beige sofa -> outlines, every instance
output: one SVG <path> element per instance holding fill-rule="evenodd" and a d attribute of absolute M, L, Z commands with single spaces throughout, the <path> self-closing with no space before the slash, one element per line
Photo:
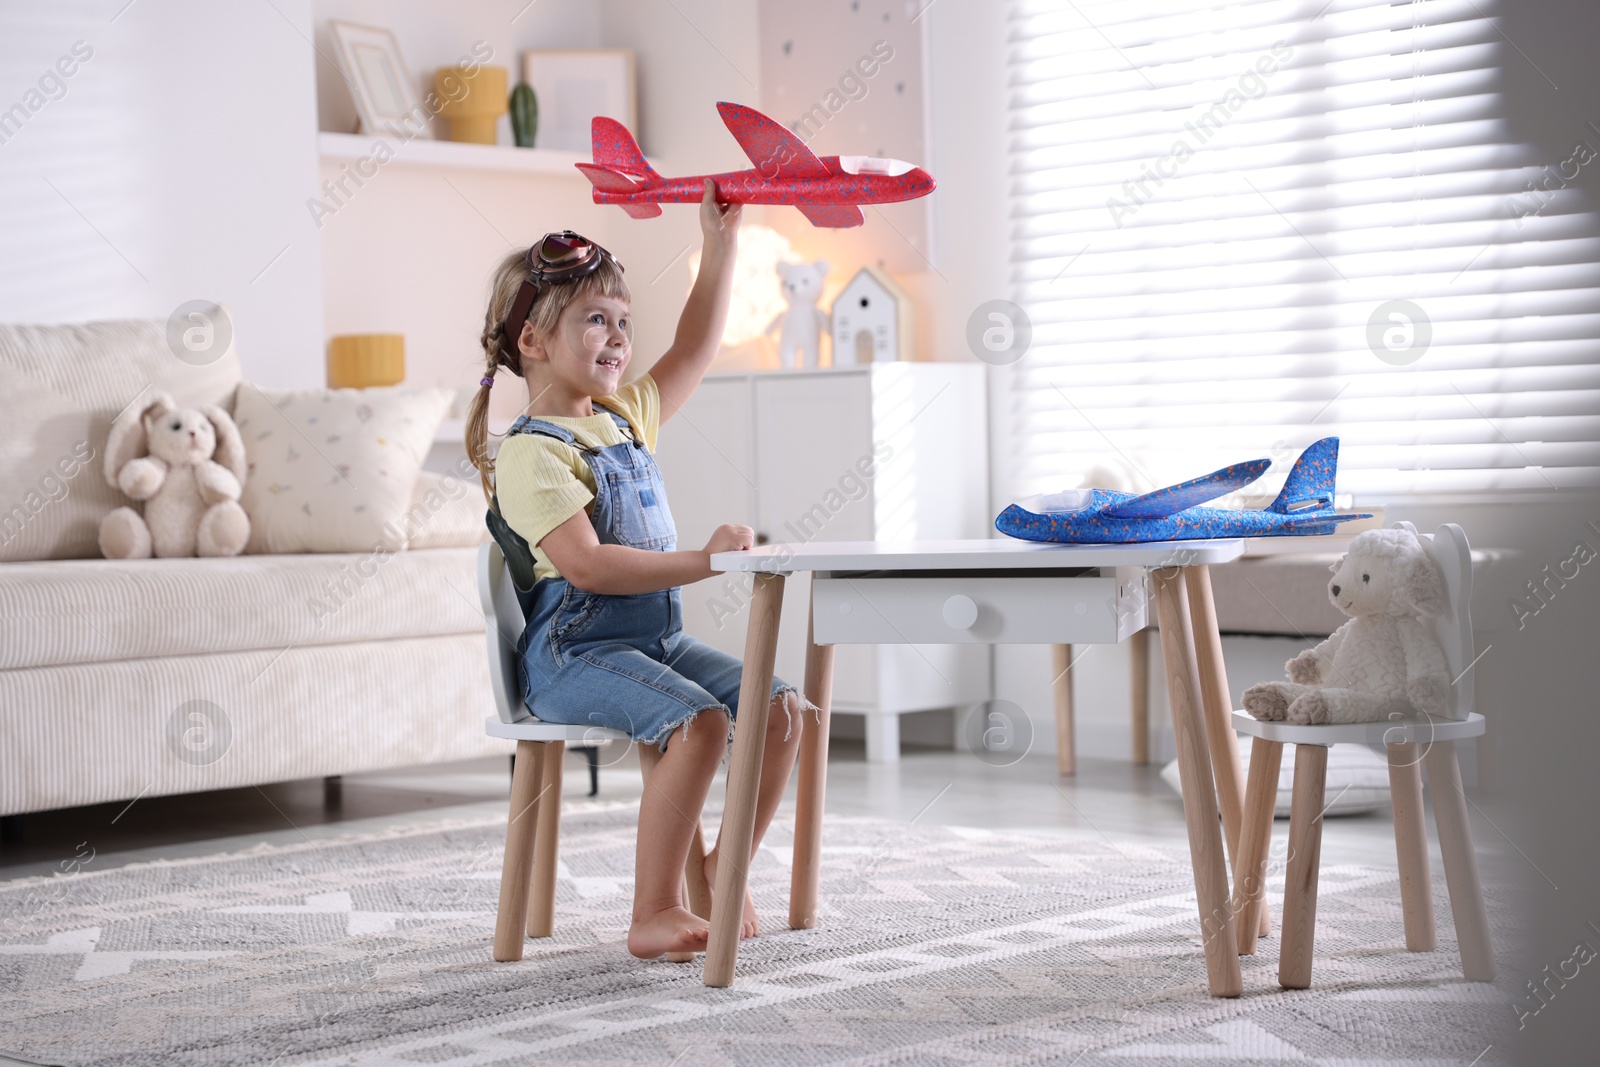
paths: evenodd
<path fill-rule="evenodd" d="M 224 559 L 103 560 L 95 543 L 99 518 L 125 500 L 104 481 L 101 459 L 111 420 L 147 388 L 169 392 L 181 404 L 218 403 L 230 410 L 241 370 L 233 353 L 199 366 L 175 357 L 162 322 L 130 321 L 63 326 L 0 326 L 0 815 L 499 754 L 511 746 L 484 736 L 483 722 L 492 705 L 475 584 L 475 544 L 483 538 L 481 495 L 458 493 L 449 521 L 436 521 L 405 551 L 383 554 L 248 555 Z M 314 610 L 334 600 L 338 611 Z"/>

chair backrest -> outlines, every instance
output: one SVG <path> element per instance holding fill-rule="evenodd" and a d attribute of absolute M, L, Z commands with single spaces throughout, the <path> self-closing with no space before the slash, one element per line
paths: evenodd
<path fill-rule="evenodd" d="M 1415 534 L 1439 567 L 1443 580 L 1445 595 L 1445 608 L 1441 615 L 1431 620 L 1433 630 L 1444 652 L 1452 684 L 1447 698 L 1446 717 L 1464 721 L 1474 710 L 1474 672 L 1467 669 L 1475 662 L 1474 642 L 1470 612 L 1472 585 L 1471 553 L 1467 539 L 1460 525 L 1451 523 L 1443 524 L 1431 535 L 1418 534 L 1414 524 L 1402 521 L 1394 524 Z"/>
<path fill-rule="evenodd" d="M 491 686 L 500 720 L 508 724 L 527 720 L 532 717 L 522 698 L 518 669 L 517 645 L 526 623 L 511 574 L 498 544 L 491 541 L 480 545 L 478 557 L 478 581 L 481 605 L 485 618 L 488 662 Z"/>

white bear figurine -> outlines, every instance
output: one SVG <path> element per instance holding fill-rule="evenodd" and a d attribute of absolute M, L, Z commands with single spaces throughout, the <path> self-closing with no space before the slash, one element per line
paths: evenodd
<path fill-rule="evenodd" d="M 789 305 L 788 310 L 774 319 L 765 332 L 768 336 L 775 330 L 779 330 L 779 350 L 780 366 L 788 371 L 800 367 L 813 370 L 819 365 L 820 337 L 830 331 L 828 315 L 816 305 L 822 290 L 822 283 L 829 270 L 829 265 L 825 260 L 810 264 L 778 262 L 777 267 L 784 298 Z"/>
<path fill-rule="evenodd" d="M 108 559 L 237 555 L 249 539 L 249 520 L 238 502 L 247 471 L 242 440 L 234 423 L 221 407 L 177 408 L 169 396 L 157 392 L 141 409 L 129 409 L 113 425 L 107 441 L 105 475 L 109 483 L 135 501 L 144 501 L 144 515 L 126 505 L 113 510 L 100 522 L 99 546 Z"/>
<path fill-rule="evenodd" d="M 1414 710 L 1432 718 L 1445 713 L 1450 682 L 1445 656 L 1426 618 L 1437 616 L 1444 610 L 1443 584 L 1437 566 L 1414 534 L 1401 528 L 1364 531 L 1354 538 L 1346 555 L 1334 565 L 1328 589 L 1331 602 L 1352 619 L 1315 648 L 1306 650 L 1285 664 L 1289 681 L 1254 684 L 1243 695 L 1244 708 L 1257 718 L 1301 724 L 1348 723 L 1382 720 L 1409 703 Z"/>

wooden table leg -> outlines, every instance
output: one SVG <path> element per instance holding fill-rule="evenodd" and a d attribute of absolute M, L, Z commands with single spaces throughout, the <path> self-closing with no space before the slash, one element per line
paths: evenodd
<path fill-rule="evenodd" d="M 1150 760 L 1149 751 L 1149 629 L 1140 629 L 1129 637 L 1132 734 L 1132 759 L 1136 766 L 1148 765 Z"/>
<path fill-rule="evenodd" d="M 732 985 L 737 955 L 742 913 L 752 849 L 755 813 L 770 705 L 770 696 L 785 577 L 780 574 L 755 574 L 732 754 L 727 774 L 727 795 L 718 844 L 719 857 L 703 983 L 714 988 Z"/>
<path fill-rule="evenodd" d="M 1207 738 L 1213 764 L 1225 836 L 1237 878 L 1245 784 L 1236 733 L 1232 725 L 1233 706 L 1221 646 L 1208 565 L 1186 567 L 1186 587 L 1191 611 L 1207 726 Z M 1270 928 L 1269 906 L 1263 895 L 1255 909 L 1258 936 L 1265 936 Z"/>
<path fill-rule="evenodd" d="M 1232 726 L 1232 704 L 1221 647 L 1208 565 L 1185 567 L 1185 581 L 1200 680 L 1207 736 L 1229 856 L 1237 860 L 1245 790 L 1244 776 L 1235 732 Z"/>
<path fill-rule="evenodd" d="M 1213 996 L 1234 997 L 1243 991 L 1229 892 L 1228 872 L 1201 702 L 1201 688 L 1189 631 L 1189 616 L 1184 602 L 1183 581 L 1176 567 L 1152 571 L 1180 774 L 1181 789 L 1192 859 L 1210 992 Z"/>
<path fill-rule="evenodd" d="M 1052 645 L 1052 668 L 1058 762 L 1058 773 L 1063 776 L 1075 774 L 1074 712 L 1072 698 L 1072 678 L 1071 674 L 1072 646 L 1063 644 Z"/>
<path fill-rule="evenodd" d="M 813 627 L 809 615 L 803 689 L 804 699 L 819 709 L 815 718 L 804 722 L 799 758 L 795 834 L 793 853 L 789 923 L 793 929 L 809 929 L 816 925 L 820 874 L 820 855 L 828 757 L 834 645 L 815 645 Z"/>

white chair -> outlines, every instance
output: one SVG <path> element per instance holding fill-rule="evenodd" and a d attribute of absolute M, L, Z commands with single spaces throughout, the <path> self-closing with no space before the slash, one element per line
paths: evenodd
<path fill-rule="evenodd" d="M 479 547 L 478 580 L 481 606 L 485 616 L 488 665 L 497 714 L 486 721 L 488 735 L 517 741 L 493 953 L 495 961 L 516 961 L 523 957 L 524 937 L 548 937 L 553 933 L 564 751 L 568 743 L 594 745 L 610 741 L 631 742 L 627 734 L 607 728 L 546 723 L 534 718 L 521 697 L 516 646 L 526 622 L 512 579 L 499 545 L 491 541 Z M 709 915 L 710 893 L 703 874 L 704 838 L 697 826 L 685 870 L 689 907 L 698 914 Z M 646 778 L 661 754 L 651 745 L 639 749 L 642 770 Z"/>
<path fill-rule="evenodd" d="M 1486 721 L 1474 709 L 1473 638 L 1469 607 L 1472 583 L 1470 549 L 1461 527 L 1445 523 L 1433 535 L 1417 535 L 1443 573 L 1447 608 L 1432 624 L 1453 677 L 1444 718 L 1331 725 L 1306 725 L 1261 721 L 1243 711 L 1234 711 L 1233 727 L 1254 737 L 1232 904 L 1241 954 L 1253 953 L 1264 891 L 1267 855 L 1283 744 L 1296 745 L 1278 980 L 1284 989 L 1310 987 L 1328 745 L 1343 742 L 1385 745 L 1388 756 L 1406 946 L 1409 951 L 1431 951 L 1436 944 L 1420 763 L 1426 763 L 1440 846 L 1464 974 L 1469 981 L 1491 981 L 1495 975 L 1486 913 L 1454 742 L 1484 734 Z M 1416 535 L 1414 525 L 1396 523 Z"/>

